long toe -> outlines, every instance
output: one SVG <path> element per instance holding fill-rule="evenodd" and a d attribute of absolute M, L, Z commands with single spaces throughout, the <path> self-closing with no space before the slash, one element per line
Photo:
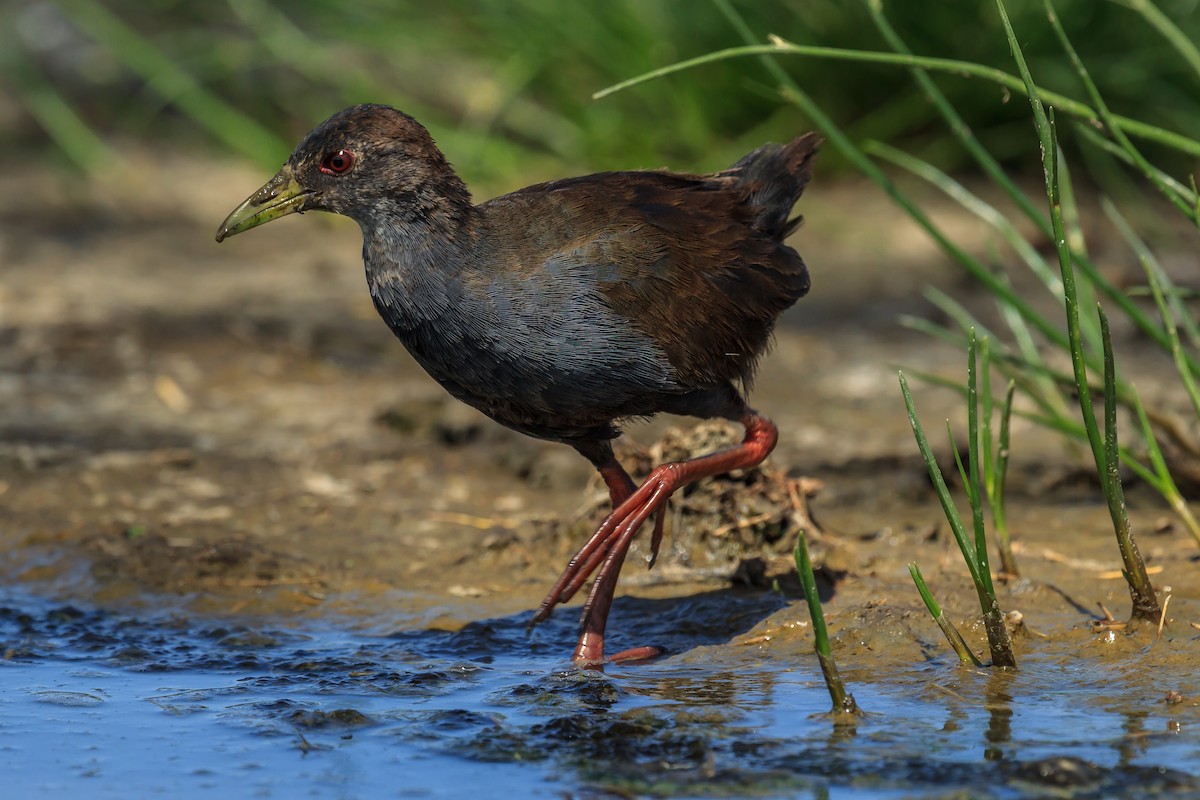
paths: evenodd
<path fill-rule="evenodd" d="M 664 503 L 659 509 L 656 516 L 655 525 L 651 538 L 650 547 L 650 557 L 647 564 L 648 569 L 652 568 L 657 563 L 661 542 L 663 537 L 665 520 L 666 514 L 669 507 L 669 503 Z"/>
<path fill-rule="evenodd" d="M 628 665 L 646 662 L 667 655 L 666 649 L 656 646 L 641 646 L 621 651 L 607 658 L 607 663 L 619 665 Z"/>

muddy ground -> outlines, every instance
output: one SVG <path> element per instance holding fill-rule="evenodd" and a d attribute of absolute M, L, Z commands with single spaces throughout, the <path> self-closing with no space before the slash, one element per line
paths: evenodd
<path fill-rule="evenodd" d="M 64 601 L 114 608 L 171 608 L 187 614 L 341 619 L 343 624 L 449 627 L 533 609 L 583 536 L 604 489 L 573 450 L 513 434 L 449 399 L 412 361 L 374 313 L 364 287 L 356 225 L 318 214 L 288 219 L 217 246 L 212 235 L 223 216 L 265 177 L 253 171 L 163 157 L 103 186 L 43 172 L 7 173 L 0 191 L 0 579 Z M 808 222 L 793 240 L 812 268 L 815 289 L 784 318 L 751 400 L 782 430 L 766 476 L 742 476 L 713 490 L 726 500 L 688 521 L 678 509 L 659 567 L 647 572 L 633 554 L 618 594 L 665 598 L 770 592 L 775 581 L 794 598 L 787 556 L 794 532 L 780 477 L 806 478 L 812 517 L 823 532 L 812 544 L 827 585 L 829 621 L 849 666 L 875 673 L 946 650 L 909 581 L 905 564 L 916 559 L 952 616 L 969 620 L 973 606 L 965 571 L 919 461 L 897 386 L 897 366 L 962 377 L 963 356 L 897 324 L 899 313 L 932 313 L 920 291 L 933 283 L 987 314 L 988 304 L 919 232 L 870 187 L 816 182 L 800 207 Z M 1014 422 L 1010 515 L 1025 579 L 1002 586 L 1001 604 L 1022 612 L 1030 629 L 1090 642 L 1101 602 L 1120 617 L 1128 608 L 1106 510 L 1076 451 L 1021 420 Z M 1157 587 L 1170 596 L 1168 635 L 1189 641 L 1200 618 L 1197 550 L 1155 496 L 1135 484 L 1129 503 Z M 808 653 L 807 612 L 793 602 L 762 618 L 716 626 L 718 643 Z M 1170 365 L 1126 335 L 1121 352 L 1148 395 L 1172 405 Z M 916 382 L 918 407 L 942 453 L 948 453 L 940 423 L 949 416 L 962 437 L 964 413 L 958 396 Z M 629 426 L 623 453 L 643 468 L 667 427 L 695 423 L 672 419 Z M 984 231 L 961 211 L 931 199 L 939 223 L 974 240 L 983 255 L 999 253 Z M 1136 265 L 1114 249 L 1098 261 L 1116 278 L 1135 276 Z M 619 637 L 640 605 L 618 601 L 610 628 Z M 570 631 L 559 628 L 561 653 L 571 650 Z M 636 629 L 652 636 L 655 621 L 646 618 Z M 764 496 L 752 481 L 777 482 Z"/>

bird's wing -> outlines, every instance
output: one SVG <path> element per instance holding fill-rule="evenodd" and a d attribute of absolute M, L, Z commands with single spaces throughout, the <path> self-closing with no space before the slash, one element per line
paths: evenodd
<path fill-rule="evenodd" d="M 797 252 L 754 225 L 760 209 L 748 202 L 750 192 L 729 173 L 699 176 L 654 172 L 602 173 L 536 186 L 490 202 L 504 206 L 504 218 L 521 218 L 522 263 L 496 265 L 509 274 L 525 277 L 535 292 L 538 285 L 597 292 L 607 310 L 627 319 L 659 344 L 684 384 L 704 387 L 729 380 L 749 381 L 757 358 L 768 344 L 775 317 L 808 290 L 808 273 Z"/>

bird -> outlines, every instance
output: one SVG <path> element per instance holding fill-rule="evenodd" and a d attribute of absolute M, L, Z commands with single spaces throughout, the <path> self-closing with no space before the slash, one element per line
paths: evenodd
<path fill-rule="evenodd" d="M 364 103 L 336 113 L 305 135 L 278 173 L 236 208 L 218 228 L 216 242 L 289 214 L 317 210 L 348 216 L 361 226 L 366 283 L 378 314 L 424 370 L 450 394 L 501 424 L 531 437 L 570 445 L 592 464 L 606 484 L 613 510 L 569 562 L 535 613 L 531 626 L 571 599 L 594 577 L 583 607 L 572 662 L 585 668 L 652 657 L 663 651 L 647 645 L 605 657 L 605 630 L 619 574 L 635 534 L 653 516 L 649 563 L 657 558 L 669 496 L 698 479 L 760 464 L 779 441 L 777 426 L 746 403 L 759 358 L 771 343 L 776 318 L 810 290 L 810 274 L 799 253 L 784 241 L 802 222 L 790 214 L 809 181 L 820 138 L 811 132 L 787 144 L 764 144 L 722 171 L 704 175 L 655 170 L 611 171 L 543 182 L 478 204 L 423 124 L 392 106 Z M 741 444 L 711 454 L 657 466 L 639 486 L 613 454 L 622 423 L 660 413 L 732 420 L 746 429 Z"/>

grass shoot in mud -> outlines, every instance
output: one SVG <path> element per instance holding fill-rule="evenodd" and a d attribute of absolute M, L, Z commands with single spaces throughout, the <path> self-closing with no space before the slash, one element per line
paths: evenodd
<path fill-rule="evenodd" d="M 804 529 L 797 531 L 797 539 L 794 552 L 797 572 L 809 611 L 813 629 L 815 649 L 832 702 L 831 712 L 836 724 L 853 724 L 853 718 L 861 713 L 852 694 L 847 691 L 834 660 L 817 586 L 809 554 Z"/>
<path fill-rule="evenodd" d="M 925 605 L 931 616 L 941 629 L 949 644 L 957 656 L 961 665 L 967 666 L 982 667 L 982 663 L 970 648 L 957 628 L 936 601 L 926 583 L 917 563 L 915 561 L 908 564 L 910 574 Z"/>
<path fill-rule="evenodd" d="M 966 490 L 972 514 L 973 537 L 968 534 L 917 416 L 911 393 L 902 372 L 900 376 L 901 390 L 916 440 L 946 517 L 969 572 L 979 600 L 992 658 L 992 666 L 1015 667 L 1016 662 L 1003 614 L 998 603 L 991 574 L 984 520 L 984 497 L 981 462 L 983 454 L 979 438 L 976 340 L 973 330 L 969 336 L 968 371 L 968 467 L 963 464 L 951 435 L 951 443 L 960 478 Z M 930 604 L 932 599 L 927 590 L 920 593 L 936 622 L 940 616 Z M 912 573 L 919 591 L 923 582 L 918 568 Z M 961 637 L 955 631 L 946 635 L 953 647 Z"/>
<path fill-rule="evenodd" d="M 1131 531 L 1119 470 L 1116 418 L 1116 371 L 1108 322 L 1101 305 L 1097 304 L 1103 354 L 1104 406 L 1104 433 L 1102 441 L 1092 402 L 1079 314 L 1079 298 L 1075 280 L 1072 250 L 1066 235 L 1059 180 L 1059 153 L 1053 109 L 1047 112 L 1042 103 L 1017 39 L 1009 21 L 1002 0 L 996 1 L 1016 63 L 1026 86 L 1040 143 L 1053 238 L 1058 256 L 1063 292 L 1071 361 L 1080 409 L 1103 492 L 1108 505 L 1125 568 L 1124 575 L 1130 589 L 1133 620 L 1159 621 L 1162 612 Z M 1091 94 L 1102 118 L 1116 140 L 1137 153 L 1122 132 L 1113 126 L 1113 121 L 1060 27 L 1050 1 L 1046 0 L 1046 7 L 1051 23 L 1080 71 L 1083 82 L 1092 89 Z M 1193 221 L 1200 225 L 1200 216 Z"/>

